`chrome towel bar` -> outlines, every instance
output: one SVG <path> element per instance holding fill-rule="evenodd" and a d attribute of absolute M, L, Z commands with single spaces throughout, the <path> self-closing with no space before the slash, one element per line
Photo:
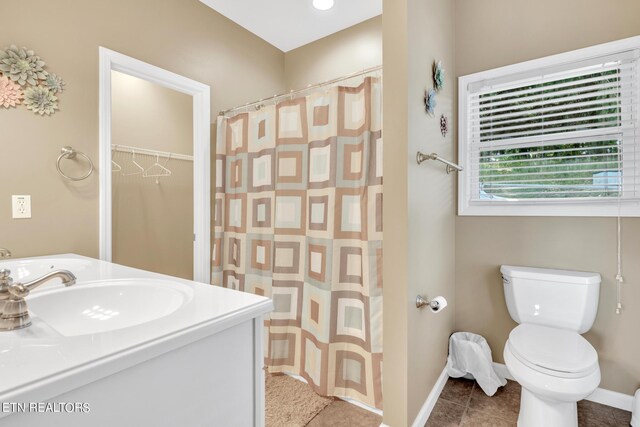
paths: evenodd
<path fill-rule="evenodd" d="M 457 164 L 442 158 L 435 153 L 428 154 L 422 153 L 418 151 L 416 157 L 417 163 L 420 164 L 426 160 L 436 160 L 441 162 L 447 165 L 446 170 L 447 174 L 448 174 L 454 171 L 463 171 L 463 167 Z"/>
<path fill-rule="evenodd" d="M 76 150 L 69 146 L 65 146 L 61 148 L 61 153 L 57 159 L 56 164 L 56 168 L 59 174 L 66 179 L 73 181 L 80 181 L 85 179 L 89 177 L 92 173 L 94 169 L 93 163 L 89 157 L 85 154 Z M 89 168 L 88 172 L 84 175 L 80 177 L 72 177 L 65 174 L 62 170 L 60 164 L 62 159 L 75 159 L 77 154 L 82 157 L 89 163 Z"/>

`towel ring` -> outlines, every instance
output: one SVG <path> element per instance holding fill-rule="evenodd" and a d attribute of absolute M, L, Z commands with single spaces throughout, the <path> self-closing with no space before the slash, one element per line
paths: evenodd
<path fill-rule="evenodd" d="M 77 151 L 69 146 L 65 146 L 61 148 L 61 153 L 58 157 L 56 163 L 56 168 L 59 174 L 63 177 L 69 180 L 74 181 L 80 181 L 85 179 L 89 177 L 92 173 L 94 169 L 93 163 L 89 157 L 82 152 Z M 74 159 L 77 154 L 85 158 L 88 162 L 90 166 L 89 171 L 84 175 L 80 177 L 72 177 L 65 174 L 61 169 L 60 164 L 62 159 Z"/>

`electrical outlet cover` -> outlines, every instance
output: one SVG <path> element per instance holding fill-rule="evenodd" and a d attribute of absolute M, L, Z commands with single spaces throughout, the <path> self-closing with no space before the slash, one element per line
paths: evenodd
<path fill-rule="evenodd" d="M 12 217 L 15 219 L 22 219 L 31 218 L 31 195 L 12 195 Z"/>

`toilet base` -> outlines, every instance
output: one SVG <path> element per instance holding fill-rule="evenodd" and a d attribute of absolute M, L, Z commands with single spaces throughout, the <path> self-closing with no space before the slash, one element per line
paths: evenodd
<path fill-rule="evenodd" d="M 541 398 L 523 387 L 521 393 L 520 411 L 517 423 L 518 427 L 537 427 L 541 426 L 550 427 L 578 427 L 577 410 L 577 402 L 552 401 Z"/>

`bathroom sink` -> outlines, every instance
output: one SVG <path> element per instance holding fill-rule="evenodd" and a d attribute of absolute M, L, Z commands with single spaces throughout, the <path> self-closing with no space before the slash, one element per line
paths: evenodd
<path fill-rule="evenodd" d="M 179 283 L 168 280 L 144 279 L 122 279 L 82 283 L 66 288 L 59 288 L 34 294 L 26 298 L 32 316 L 37 317 L 64 336 L 73 336 L 102 333 L 136 326 L 168 316 L 192 299 L 192 289 Z"/>

